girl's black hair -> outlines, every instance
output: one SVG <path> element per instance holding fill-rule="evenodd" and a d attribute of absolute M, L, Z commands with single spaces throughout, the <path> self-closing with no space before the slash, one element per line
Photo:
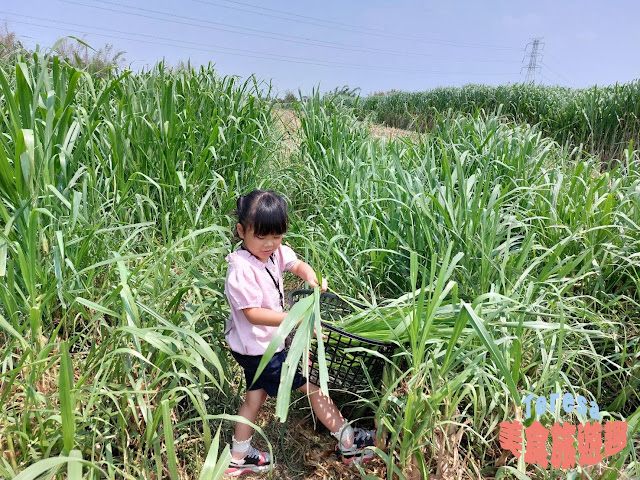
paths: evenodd
<path fill-rule="evenodd" d="M 279 235 L 286 233 L 288 226 L 287 206 L 285 200 L 273 191 L 254 190 L 248 194 L 240 196 L 237 201 L 237 208 L 234 213 L 238 216 L 238 222 L 242 225 L 244 229 L 253 229 L 254 235 L 263 236 L 274 234 Z"/>

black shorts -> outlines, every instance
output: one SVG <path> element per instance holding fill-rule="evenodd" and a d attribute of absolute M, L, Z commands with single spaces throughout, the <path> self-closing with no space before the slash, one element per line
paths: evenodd
<path fill-rule="evenodd" d="M 282 367 L 287 357 L 287 351 L 283 350 L 273 355 L 267 364 L 259 377 L 253 382 L 256 372 L 262 358 L 262 355 L 254 356 L 240 354 L 231 350 L 233 356 L 244 371 L 247 386 L 247 390 L 255 390 L 264 389 L 270 397 L 276 397 L 278 392 Z M 297 389 L 308 382 L 300 373 L 296 372 L 292 385 L 292 390 Z"/>

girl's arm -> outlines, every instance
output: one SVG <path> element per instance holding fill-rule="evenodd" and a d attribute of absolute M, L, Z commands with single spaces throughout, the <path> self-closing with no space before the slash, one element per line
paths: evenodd
<path fill-rule="evenodd" d="M 295 274 L 308 283 L 310 287 L 314 288 L 319 286 L 316 274 L 310 265 L 302 261 L 298 261 L 290 270 L 291 272 Z M 326 291 L 328 286 L 326 278 L 322 278 L 322 284 L 321 291 L 324 292 Z"/>
<path fill-rule="evenodd" d="M 254 325 L 273 326 L 277 327 L 282 323 L 288 312 L 278 312 L 264 308 L 255 307 L 253 308 L 247 308 L 242 310 L 249 322 Z M 309 264 L 299 260 L 290 271 L 308 283 L 310 287 L 314 288 L 319 286 L 316 274 Z M 327 291 L 327 280 L 323 277 L 321 292 Z"/>
<path fill-rule="evenodd" d="M 288 312 L 278 312 L 265 308 L 255 307 L 253 308 L 247 308 L 242 310 L 245 316 L 250 323 L 254 325 L 272 326 L 276 327 L 279 326 L 286 316 Z"/>

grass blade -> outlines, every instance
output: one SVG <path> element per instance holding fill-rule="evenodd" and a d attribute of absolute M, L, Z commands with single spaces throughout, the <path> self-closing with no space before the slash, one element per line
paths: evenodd
<path fill-rule="evenodd" d="M 161 403 L 165 444 L 168 468 L 171 480 L 179 480 L 179 476 L 177 468 L 175 445 L 174 444 L 173 426 L 171 420 L 171 409 L 169 399 L 164 399 Z"/>
<path fill-rule="evenodd" d="M 506 382 L 507 387 L 512 397 L 517 406 L 521 406 L 521 399 L 511 374 L 511 370 L 507 367 L 506 362 L 503 356 L 490 333 L 486 329 L 482 320 L 473 309 L 472 306 L 465 302 L 461 302 L 462 307 L 466 310 L 469 315 L 469 319 L 480 340 L 489 351 L 500 372 L 503 376 Z"/>
<path fill-rule="evenodd" d="M 64 448 L 65 452 L 70 453 L 74 447 L 75 427 L 74 402 L 71 391 L 73 387 L 73 371 L 72 362 L 69 354 L 67 341 L 63 341 L 60 346 L 61 350 L 61 358 L 59 378 L 59 390 L 60 410 L 62 425 L 62 432 Z"/>

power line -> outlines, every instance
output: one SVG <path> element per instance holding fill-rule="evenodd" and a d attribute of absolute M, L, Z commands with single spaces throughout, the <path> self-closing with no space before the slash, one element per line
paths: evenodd
<path fill-rule="evenodd" d="M 260 15 L 288 20 L 292 19 L 281 16 L 285 15 L 296 18 L 298 22 L 313 25 L 345 31 L 353 33 L 353 29 L 363 30 L 360 33 L 379 37 L 413 41 L 422 43 L 470 48 L 492 48 L 504 50 L 515 50 L 515 47 L 484 44 L 453 42 L 444 40 L 428 40 L 417 37 L 386 32 L 382 30 L 359 26 L 351 24 L 322 19 L 288 12 L 246 3 L 232 0 L 222 0 L 229 3 L 246 6 L 255 9 L 279 13 L 280 15 L 273 15 L 261 12 L 257 12 L 250 9 L 245 9 L 223 5 L 218 3 L 204 0 L 191 0 L 195 2 L 224 8 L 228 8 Z M 325 26 L 323 23 L 331 24 Z M 330 26 L 335 24 L 337 27 Z"/>
<path fill-rule="evenodd" d="M 539 74 L 543 79 L 547 81 L 548 85 L 551 85 L 556 84 L 557 86 L 557 82 L 548 77 L 544 74 L 540 72 Z"/>
<path fill-rule="evenodd" d="M 291 63 L 306 64 L 310 65 L 344 67 L 358 69 L 378 69 L 385 70 L 385 67 L 353 64 L 346 64 L 335 62 L 329 62 L 301 57 L 296 57 L 273 54 L 261 52 L 253 52 L 248 50 L 231 48 L 204 44 L 182 40 L 178 40 L 178 42 L 195 46 L 188 46 L 169 43 L 177 41 L 169 38 L 137 33 L 121 31 L 60 21 L 55 22 L 80 27 L 119 33 L 126 35 L 134 35 L 146 37 L 162 41 L 162 42 L 143 40 L 135 38 L 129 38 L 113 35 L 91 32 L 82 32 L 85 33 L 105 37 L 151 44 L 194 49 L 202 51 L 261 59 L 281 61 Z M 66 31 L 64 28 L 21 21 L 12 19 L 13 23 L 18 23 L 45 28 Z M 50 20 L 22 15 L 24 17 L 46 21 Z M 404 70 L 391 67 L 390 68 L 396 71 L 402 71 Z M 226 52 L 219 49 L 231 50 Z M 0 12 L 5 14 L 10 12 Z"/>
<path fill-rule="evenodd" d="M 473 72 L 455 72 L 429 71 L 418 69 L 408 69 L 392 67 L 387 67 L 335 62 L 298 57 L 273 54 L 233 48 L 216 46 L 181 40 L 177 42 L 193 45 L 188 47 L 167 42 L 173 42 L 177 40 L 169 38 L 97 27 L 56 20 L 57 24 L 61 23 L 78 27 L 120 33 L 126 35 L 135 35 L 163 41 L 161 42 L 122 37 L 113 35 L 90 32 L 82 32 L 104 37 L 181 48 L 187 48 L 227 55 L 241 56 L 266 60 L 273 60 L 285 62 L 321 66 L 348 68 L 359 70 L 384 70 L 401 73 L 424 73 L 436 75 L 469 75 Z M 13 22 L 34 26 L 66 31 L 64 28 L 27 22 L 12 19 Z M 22 17 L 53 22 L 55 20 L 44 19 L 37 17 L 22 15 Z M 499 73 L 491 72 L 483 75 L 507 75 Z M 11 12 L 0 11 L 0 13 L 15 15 Z M 226 52 L 219 49 L 230 50 Z"/>
<path fill-rule="evenodd" d="M 542 66 L 543 65 L 558 77 L 562 79 L 571 85 L 575 87 L 576 87 L 575 83 L 570 80 L 566 77 L 560 73 L 551 68 L 547 63 L 541 61 Z M 550 58 L 556 58 L 550 55 L 549 54 Z"/>
<path fill-rule="evenodd" d="M 314 39 L 283 34 L 207 20 L 150 9 L 130 6 L 104 0 L 96 0 L 105 4 L 172 17 L 170 19 L 149 15 L 94 5 L 72 0 L 60 0 L 61 2 L 109 11 L 121 14 L 130 15 L 157 20 L 216 30 L 253 37 L 272 39 L 292 43 L 359 52 L 392 55 L 403 55 L 427 57 L 437 59 L 461 61 L 467 62 L 472 61 L 478 61 L 482 63 L 516 63 L 508 61 L 477 60 L 465 58 L 438 57 L 427 54 L 386 50 Z M 177 20 L 175 18 L 204 23 L 211 25 L 211 27 Z M 237 30 L 245 30 L 252 33 Z"/>
<path fill-rule="evenodd" d="M 240 8 L 208 1 L 200 0 L 191 0 L 197 3 L 201 3 L 207 5 L 220 7 L 272 18 L 283 19 L 288 21 L 293 19 L 282 16 L 287 15 L 295 18 L 297 22 L 301 23 L 344 31 L 353 33 L 353 29 L 365 30 L 359 33 L 371 34 L 368 31 L 376 32 L 376 30 L 349 24 L 339 22 L 335 22 L 291 13 L 264 7 L 234 1 L 224 0 L 234 4 L 242 5 L 257 9 L 280 13 L 281 15 L 275 15 L 257 11 L 250 9 Z M 326 23 L 338 25 L 336 28 L 330 25 L 326 25 Z M 384 36 L 388 38 L 395 38 L 386 34 Z"/>
<path fill-rule="evenodd" d="M 551 72 L 548 68 L 545 70 L 552 73 L 554 78 L 555 79 L 553 79 L 546 75 L 541 72 L 538 74 L 543 78 L 547 80 L 547 81 L 555 84 L 556 85 L 560 85 L 564 83 L 559 81 L 559 77 L 553 72 Z"/>

